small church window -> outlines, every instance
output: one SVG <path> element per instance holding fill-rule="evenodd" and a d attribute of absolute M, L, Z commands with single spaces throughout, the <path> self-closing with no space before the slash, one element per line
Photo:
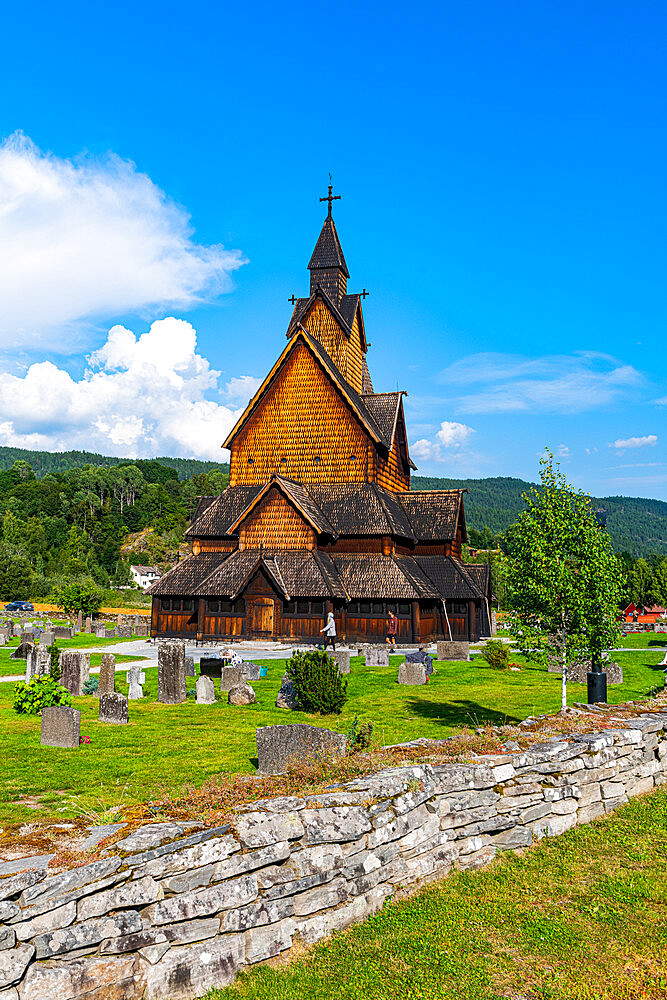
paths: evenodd
<path fill-rule="evenodd" d="M 252 458 L 248 458 L 248 464 L 251 465 L 254 463 L 254 459 Z"/>
<path fill-rule="evenodd" d="M 319 464 L 321 461 L 321 460 L 320 456 L 315 456 L 314 460 L 315 464 Z"/>
<path fill-rule="evenodd" d="M 350 454 L 350 459 L 348 459 L 352 462 L 355 462 L 356 460 L 356 455 L 352 454 L 351 456 Z"/>

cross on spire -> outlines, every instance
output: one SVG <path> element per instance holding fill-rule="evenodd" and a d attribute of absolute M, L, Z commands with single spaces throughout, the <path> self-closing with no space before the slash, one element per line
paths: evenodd
<path fill-rule="evenodd" d="M 332 183 L 329 183 L 328 188 L 328 195 L 324 197 L 320 197 L 320 202 L 327 201 L 328 203 L 328 217 L 331 217 L 332 213 L 332 204 L 333 200 L 340 200 L 342 196 L 338 195 L 334 196 L 332 193 Z M 331 174 L 329 174 L 330 181 L 332 181 Z"/>

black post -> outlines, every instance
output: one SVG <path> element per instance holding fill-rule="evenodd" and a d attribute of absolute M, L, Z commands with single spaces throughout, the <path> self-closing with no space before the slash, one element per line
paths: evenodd
<path fill-rule="evenodd" d="M 587 700 L 589 704 L 602 703 L 607 703 L 607 676 L 603 669 L 600 661 L 597 657 L 593 659 L 591 671 L 587 673 Z"/>

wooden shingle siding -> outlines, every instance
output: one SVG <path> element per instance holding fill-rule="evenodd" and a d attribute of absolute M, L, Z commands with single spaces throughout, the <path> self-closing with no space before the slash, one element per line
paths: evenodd
<path fill-rule="evenodd" d="M 349 383 L 360 393 L 363 391 L 363 362 L 364 354 L 361 341 L 361 335 L 359 327 L 358 314 L 355 314 L 355 318 L 352 326 L 352 333 L 349 339 L 348 347 L 347 370 L 346 377 Z"/>
<path fill-rule="evenodd" d="M 305 346 L 299 342 L 285 364 L 280 377 L 268 390 L 232 444 L 230 463 L 230 483 L 242 485 L 264 484 L 274 473 L 303 482 L 363 482 L 367 480 L 365 456 L 367 451 L 367 435 Z"/>
<path fill-rule="evenodd" d="M 316 535 L 311 527 L 278 490 L 274 488 L 266 496 L 259 507 L 255 508 L 239 527 L 239 548 L 258 548 L 262 545 L 270 549 L 313 549 L 316 544 Z"/>

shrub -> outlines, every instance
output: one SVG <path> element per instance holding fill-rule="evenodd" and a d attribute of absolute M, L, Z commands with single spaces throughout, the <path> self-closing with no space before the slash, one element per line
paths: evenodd
<path fill-rule="evenodd" d="M 65 582 L 54 586 L 51 598 L 54 604 L 68 614 L 75 614 L 80 611 L 85 615 L 97 614 L 102 604 L 103 593 L 92 580 L 85 580 L 81 582 Z"/>
<path fill-rule="evenodd" d="M 56 683 L 60 681 L 62 674 L 62 669 L 60 665 L 60 651 L 55 642 L 47 648 L 50 656 L 49 676 Z"/>
<path fill-rule="evenodd" d="M 374 727 L 373 722 L 367 722 L 359 725 L 359 720 L 356 714 L 354 720 L 351 725 L 346 738 L 349 752 L 357 752 L 371 748 Z"/>
<path fill-rule="evenodd" d="M 72 706 L 72 697 L 69 691 L 50 677 L 46 675 L 39 675 L 32 678 L 28 684 L 20 682 L 15 685 L 14 692 L 14 700 L 13 709 L 20 714 L 39 714 L 44 707 L 55 705 Z"/>
<path fill-rule="evenodd" d="M 307 712 L 317 712 L 323 715 L 340 713 L 347 699 L 347 683 L 342 677 L 336 663 L 322 649 L 305 652 L 295 652 L 287 663 L 286 671 L 295 688 L 298 709 Z"/>
<path fill-rule="evenodd" d="M 496 669 L 505 669 L 509 668 L 510 654 L 509 646 L 500 640 L 489 640 L 486 644 L 481 653 L 482 656 L 491 668 Z"/>
<path fill-rule="evenodd" d="M 83 695 L 93 695 L 97 692 L 99 684 L 99 678 L 96 676 L 92 676 L 86 681 L 83 686 Z"/>

